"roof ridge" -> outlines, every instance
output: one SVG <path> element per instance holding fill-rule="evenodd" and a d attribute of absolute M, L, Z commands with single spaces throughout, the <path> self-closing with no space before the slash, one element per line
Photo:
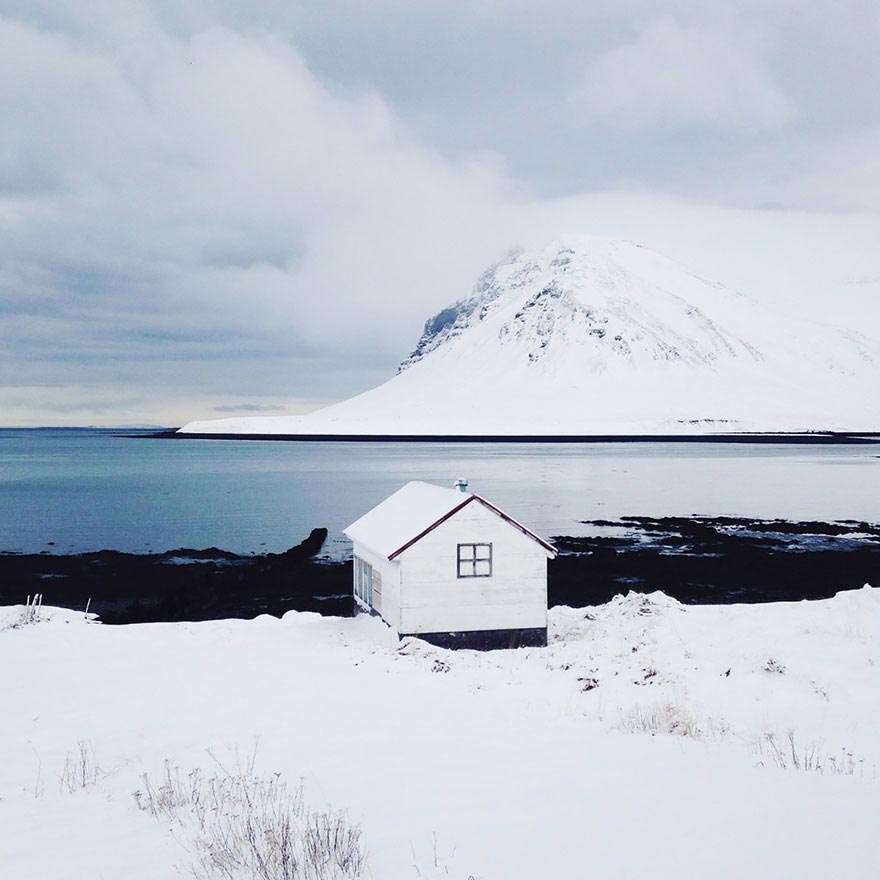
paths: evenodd
<path fill-rule="evenodd" d="M 470 503 L 477 501 L 539 544 L 549 553 L 556 555 L 556 548 L 483 497 L 473 492 L 463 493 L 459 490 L 420 480 L 410 480 L 342 531 L 345 535 L 387 559 L 392 560 Z"/>

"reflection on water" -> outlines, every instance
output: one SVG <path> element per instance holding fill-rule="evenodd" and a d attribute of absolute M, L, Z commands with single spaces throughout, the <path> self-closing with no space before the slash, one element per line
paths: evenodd
<path fill-rule="evenodd" d="M 301 541 L 314 526 L 330 529 L 329 553 L 340 557 L 348 551 L 341 529 L 408 480 L 419 479 L 450 485 L 456 477 L 468 477 L 471 487 L 545 535 L 581 535 L 591 531 L 580 520 L 613 519 L 626 515 L 722 515 L 809 520 L 880 520 L 880 460 L 877 445 L 746 445 L 670 443 L 584 444 L 476 444 L 332 443 L 129 439 L 104 430 L 0 430 L 0 550 L 71 552 L 109 548 L 132 552 L 217 546 L 237 552 L 279 551 Z"/>

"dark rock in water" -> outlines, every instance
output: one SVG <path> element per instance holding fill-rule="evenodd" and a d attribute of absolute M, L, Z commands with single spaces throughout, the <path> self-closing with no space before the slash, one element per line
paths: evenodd
<path fill-rule="evenodd" d="M 300 544 L 278 555 L 289 563 L 291 563 L 309 558 L 315 555 L 319 552 L 327 538 L 329 531 L 325 528 L 317 528 L 312 530 L 307 538 Z M 276 554 L 268 554 L 268 558 L 274 558 Z"/>

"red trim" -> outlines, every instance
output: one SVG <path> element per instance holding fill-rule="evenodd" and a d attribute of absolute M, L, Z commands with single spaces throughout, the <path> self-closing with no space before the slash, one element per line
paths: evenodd
<path fill-rule="evenodd" d="M 505 520 L 514 526 L 526 535 L 530 537 L 554 555 L 558 555 L 556 548 L 549 544 L 527 528 L 480 496 L 474 495 L 473 497 L 492 510 Z"/>
<path fill-rule="evenodd" d="M 389 561 L 393 559 L 440 525 L 473 501 L 478 501 L 526 535 L 534 540 L 555 556 L 559 553 L 554 547 L 539 537 L 524 526 L 480 496 L 473 494 L 467 498 L 388 556 Z"/>
<path fill-rule="evenodd" d="M 391 560 L 408 548 L 437 527 L 472 501 L 476 499 L 477 495 L 471 495 L 421 532 L 392 553 L 387 558 Z"/>

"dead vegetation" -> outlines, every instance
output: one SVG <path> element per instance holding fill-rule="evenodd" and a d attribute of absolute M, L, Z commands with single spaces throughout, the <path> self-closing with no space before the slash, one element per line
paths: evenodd
<path fill-rule="evenodd" d="M 133 794 L 138 807 L 157 818 L 174 822 L 193 832 L 193 875 L 202 880 L 357 880 L 366 872 L 366 855 L 362 844 L 360 827 L 351 823 L 342 811 L 311 811 L 304 803 L 302 785 L 291 790 L 278 773 L 267 775 L 256 774 L 253 757 L 243 766 L 238 759 L 229 771 L 218 764 L 221 771 L 209 776 L 197 768 L 186 772 L 173 762 L 166 760 L 161 777 L 154 781 L 148 773 L 142 775 L 142 788 Z"/>
<path fill-rule="evenodd" d="M 649 706 L 636 705 L 620 718 L 619 729 L 632 733 L 664 734 L 699 739 L 703 738 L 703 732 L 695 717 L 679 704 L 669 703 L 657 704 Z"/>
<path fill-rule="evenodd" d="M 832 775 L 864 777 L 866 772 L 864 759 L 854 757 L 852 753 L 844 747 L 832 753 L 824 752 L 821 740 L 805 744 L 798 743 L 794 729 L 789 729 L 782 738 L 772 732 L 765 732 L 755 743 L 754 749 L 759 758 L 759 764 L 769 763 L 781 769 L 809 772 Z M 876 777 L 876 767 L 870 770 L 872 778 Z"/>
<path fill-rule="evenodd" d="M 96 784 L 101 772 L 96 759 L 94 748 L 89 741 L 80 740 L 75 749 L 68 752 L 60 778 L 60 789 L 70 794 L 90 787 Z"/>
<path fill-rule="evenodd" d="M 42 594 L 36 594 L 32 597 L 28 595 L 25 604 L 18 617 L 5 627 L 7 629 L 17 629 L 42 622 L 44 620 L 42 612 L 42 608 L 43 598 Z"/>
<path fill-rule="evenodd" d="M 681 703 L 656 703 L 650 706 L 636 705 L 621 717 L 617 729 L 630 733 L 647 733 L 653 735 L 659 734 L 684 737 L 696 740 L 718 740 L 730 732 L 729 726 L 725 721 L 717 722 L 710 718 L 699 720 Z"/>

